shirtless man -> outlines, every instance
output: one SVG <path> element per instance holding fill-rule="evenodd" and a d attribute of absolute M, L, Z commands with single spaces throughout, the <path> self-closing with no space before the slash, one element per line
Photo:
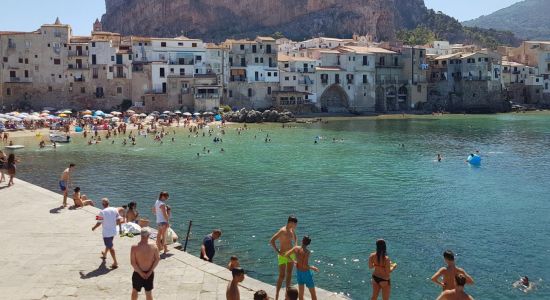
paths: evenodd
<path fill-rule="evenodd" d="M 311 300 L 317 300 L 315 286 L 311 272 L 312 270 L 316 272 L 319 271 L 317 267 L 308 265 L 311 251 L 307 248 L 311 242 L 310 236 L 304 236 L 302 241 L 302 245 L 293 247 L 293 248 L 285 253 L 286 258 L 287 257 L 292 254 L 296 254 L 297 258 L 296 262 L 297 274 L 297 280 L 299 288 L 299 299 L 304 300 L 304 285 L 309 289 L 311 296 Z"/>
<path fill-rule="evenodd" d="M 457 274 L 455 278 L 456 284 L 456 288 L 451 290 L 447 290 L 443 291 L 439 297 L 438 296 L 437 300 L 474 300 L 474 298 L 466 293 L 464 290 L 464 285 L 466 284 L 467 280 L 466 276 L 462 274 Z"/>
<path fill-rule="evenodd" d="M 271 238 L 270 243 L 273 248 L 278 255 L 278 260 L 279 274 L 276 289 L 276 295 L 275 300 L 279 300 L 279 293 L 282 286 L 282 282 L 286 279 L 286 288 L 290 288 L 293 268 L 293 262 L 296 258 L 295 254 L 291 254 L 290 257 L 284 257 L 285 253 L 293 248 L 293 246 L 297 244 L 297 239 L 295 231 L 298 222 L 296 216 L 289 216 L 287 225 L 283 227 Z M 279 248 L 277 248 L 276 241 L 279 240 Z"/>
<path fill-rule="evenodd" d="M 71 163 L 68 168 L 65 169 L 62 174 L 59 182 L 59 186 L 61 190 L 63 193 L 63 207 L 67 207 L 68 188 L 71 183 L 71 172 L 75 165 L 74 163 Z"/>
<path fill-rule="evenodd" d="M 73 197 L 75 208 L 83 207 L 88 205 L 93 206 L 95 206 L 95 204 L 92 200 L 88 199 L 86 195 L 81 195 L 80 191 L 80 187 L 76 187 L 74 190 Z"/>
<path fill-rule="evenodd" d="M 141 239 L 139 243 L 131 247 L 131 264 L 134 270 L 132 277 L 132 285 L 133 287 L 131 295 L 131 299 L 134 300 L 138 299 L 138 294 L 144 287 L 147 300 L 152 300 L 153 298 L 152 294 L 154 277 L 154 271 L 160 260 L 159 251 L 155 244 L 149 243 L 150 231 L 148 227 L 141 228 Z"/>
<path fill-rule="evenodd" d="M 451 250 L 447 250 L 443 254 L 447 267 L 442 267 L 432 276 L 431 280 L 435 283 L 439 285 L 445 290 L 451 290 L 455 289 L 455 277 L 458 275 L 463 275 L 466 279 L 466 284 L 473 284 L 474 282 L 471 276 L 466 273 L 463 269 L 456 267 L 454 254 Z M 443 281 L 440 281 L 440 278 L 443 278 Z"/>
<path fill-rule="evenodd" d="M 245 277 L 245 273 L 243 269 L 239 267 L 238 268 L 234 268 L 232 271 L 232 280 L 228 285 L 226 292 L 226 299 L 229 300 L 240 300 L 240 293 L 238 287 L 239 283 L 243 281 Z"/>

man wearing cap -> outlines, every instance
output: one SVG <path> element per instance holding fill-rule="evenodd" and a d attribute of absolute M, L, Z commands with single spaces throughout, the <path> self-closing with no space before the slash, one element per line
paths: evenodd
<path fill-rule="evenodd" d="M 239 283 L 241 283 L 245 278 L 245 272 L 243 268 L 237 267 L 232 270 L 232 280 L 228 285 L 226 292 L 226 300 L 240 300 L 240 293 L 238 287 Z"/>
<path fill-rule="evenodd" d="M 101 251 L 102 259 L 106 259 L 107 253 L 108 252 L 110 253 L 113 259 L 112 269 L 118 268 L 118 265 L 115 253 L 113 242 L 114 238 L 117 234 L 116 226 L 120 224 L 121 218 L 119 214 L 117 209 L 109 206 L 109 201 L 107 198 L 103 198 L 102 201 L 103 210 L 101 210 L 98 216 L 96 216 L 97 223 L 92 228 L 93 232 L 97 227 L 102 226 L 102 234 L 105 247 L 105 252 Z"/>
<path fill-rule="evenodd" d="M 154 270 L 158 264 L 160 259 L 158 248 L 155 244 L 149 243 L 150 231 L 149 227 L 143 227 L 141 230 L 141 239 L 139 243 L 131 247 L 131 264 L 134 270 L 132 277 L 132 285 L 133 287 L 131 297 L 132 300 L 138 299 L 138 293 L 143 288 L 145 289 L 146 299 L 151 300 L 153 299 L 152 295 L 154 276 Z"/>

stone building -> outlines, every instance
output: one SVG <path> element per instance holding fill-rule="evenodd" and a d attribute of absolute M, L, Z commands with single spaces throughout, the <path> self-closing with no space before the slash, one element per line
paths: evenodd
<path fill-rule="evenodd" d="M 280 109 L 303 113 L 316 111 L 317 105 L 317 95 L 315 89 L 315 74 L 316 68 L 320 65 L 321 61 L 305 56 L 288 56 L 283 54 L 279 54 L 278 59 L 280 78 L 280 91 L 275 93 L 273 106 Z"/>
<path fill-rule="evenodd" d="M 226 92 L 224 96 L 224 103 L 232 107 L 236 107 L 240 108 L 244 107 L 257 109 L 268 108 L 272 107 L 272 102 L 273 92 L 279 90 L 279 71 L 277 65 L 277 48 L 276 41 L 270 37 L 257 37 L 254 41 L 246 40 L 226 40 L 223 45 L 227 52 L 228 66 Z"/>

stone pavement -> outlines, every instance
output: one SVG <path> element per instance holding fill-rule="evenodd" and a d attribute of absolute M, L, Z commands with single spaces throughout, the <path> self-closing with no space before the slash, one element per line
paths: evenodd
<path fill-rule="evenodd" d="M 0 249 L 0 299 L 130 299 L 132 268 L 130 264 L 129 253 L 131 245 L 138 242 L 138 238 L 115 237 L 115 248 L 120 267 L 114 271 L 107 268 L 112 262 L 109 255 L 106 262 L 100 259 L 100 251 L 104 248 L 100 228 L 94 232 L 90 231 L 99 209 L 91 207 L 75 210 L 59 209 L 63 196 L 17 179 L 15 185 L 8 188 L 5 183 L 0 184 L 0 202 L 2 206 L 0 213 L 0 227 L 4 233 L 2 245 Z M 175 249 L 170 249 L 170 256 L 162 259 L 155 272 L 155 288 L 153 292 L 155 299 L 177 299 L 188 300 L 225 299 L 225 293 L 228 281 L 231 277 L 230 272 L 223 267 L 203 261 L 196 257 Z M 241 285 L 241 299 L 253 299 L 253 292 L 264 288 L 272 298 L 275 287 L 248 277 Z M 344 299 L 344 297 L 318 289 L 318 299 Z M 146 298 L 141 292 L 140 299 Z"/>

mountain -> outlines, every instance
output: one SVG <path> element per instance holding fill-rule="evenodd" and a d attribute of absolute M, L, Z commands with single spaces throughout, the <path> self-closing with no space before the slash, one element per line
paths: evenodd
<path fill-rule="evenodd" d="M 448 39 L 452 42 L 463 42 L 473 36 L 466 31 L 458 21 L 448 16 L 427 9 L 423 0 L 205 0 L 106 0 L 106 14 L 102 17 L 103 29 L 121 33 L 125 35 L 142 35 L 164 37 L 171 37 L 183 35 L 208 41 L 221 41 L 227 38 L 252 38 L 258 35 L 271 35 L 278 32 L 291 39 L 300 40 L 322 35 L 334 37 L 350 37 L 354 34 L 371 34 L 378 40 L 394 40 L 398 31 L 402 29 L 413 29 L 419 26 L 424 26 L 437 33 L 437 38 Z M 507 36 L 502 43 L 510 44 Z"/>
<path fill-rule="evenodd" d="M 525 39 L 534 40 L 550 40 L 550 19 L 548 15 L 550 12 L 550 0 L 526 0 L 518 3 L 511 6 L 497 11 L 489 15 L 480 17 L 463 23 L 466 26 L 485 28 L 492 28 L 498 30 L 505 30 L 510 31 Z"/>

